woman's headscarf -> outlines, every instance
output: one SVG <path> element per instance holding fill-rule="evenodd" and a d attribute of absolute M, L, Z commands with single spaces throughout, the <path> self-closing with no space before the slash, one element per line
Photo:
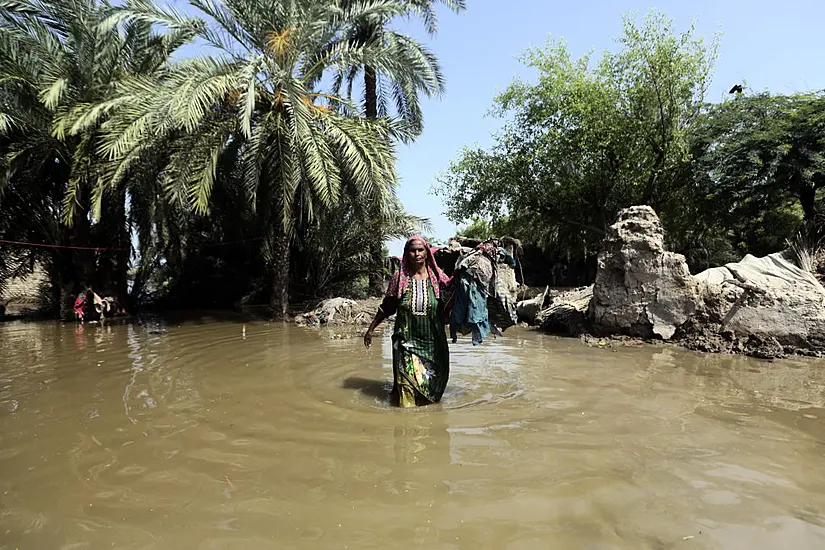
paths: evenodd
<path fill-rule="evenodd" d="M 423 245 L 427 254 L 425 261 L 429 278 L 432 283 L 436 298 L 440 298 L 440 287 L 450 281 L 450 278 L 446 276 L 436 263 L 432 249 L 423 237 L 419 236 L 414 236 L 409 238 L 405 244 L 401 265 L 401 270 L 394 274 L 389 284 L 387 295 L 401 298 L 408 287 L 413 275 L 408 258 L 408 249 L 413 241 L 420 241 Z"/>

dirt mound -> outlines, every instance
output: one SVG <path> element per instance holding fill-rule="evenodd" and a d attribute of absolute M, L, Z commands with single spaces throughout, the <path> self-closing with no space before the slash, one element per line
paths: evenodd
<path fill-rule="evenodd" d="M 598 267 L 588 314 L 592 330 L 601 335 L 613 335 L 620 334 L 645 338 L 659 337 L 667 341 L 696 311 L 698 298 L 696 282 L 690 274 L 685 258 L 681 255 L 666 251 L 664 247 L 664 230 L 656 213 L 648 206 L 636 206 L 621 210 L 617 222 L 610 227 L 598 258 Z"/>
<path fill-rule="evenodd" d="M 825 289 L 813 274 L 797 266 L 787 251 L 759 258 L 749 255 L 741 260 L 691 276 L 683 257 L 664 250 L 664 235 L 660 219 L 649 206 L 634 206 L 620 212 L 618 221 L 610 228 L 598 260 L 598 270 L 591 298 L 583 291 L 554 299 L 550 307 L 537 315 L 543 330 L 566 335 L 593 334 L 600 336 L 628 336 L 650 339 L 673 340 L 690 349 L 718 353 L 739 353 L 770 359 L 793 354 L 820 355 L 825 352 Z"/>
<path fill-rule="evenodd" d="M 346 298 L 338 297 L 322 301 L 309 312 L 297 314 L 294 319 L 297 324 L 305 326 L 328 326 L 332 327 L 351 326 L 368 326 L 374 317 L 382 301 L 382 298 L 370 298 L 358 301 Z"/>

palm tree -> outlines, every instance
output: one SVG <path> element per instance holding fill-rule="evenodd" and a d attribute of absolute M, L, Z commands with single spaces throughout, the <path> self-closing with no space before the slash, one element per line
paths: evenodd
<path fill-rule="evenodd" d="M 367 64 L 388 72 L 397 61 L 384 49 L 375 44 L 349 41 L 348 29 L 402 15 L 406 8 L 401 2 L 366 0 L 345 6 L 334 0 L 287 0 L 264 2 L 257 0 L 190 0 L 190 4 L 213 22 L 199 27 L 197 35 L 221 54 L 186 60 L 169 69 L 162 82 L 138 76 L 118 84 L 117 97 L 78 114 L 73 127 L 78 132 L 97 122 L 95 113 L 112 112 L 111 118 L 100 125 L 104 136 L 101 152 L 109 159 L 106 177 L 100 180 L 97 195 L 116 189 L 140 163 L 163 154 L 167 159 L 161 173 L 167 198 L 207 215 L 213 186 L 224 184 L 216 178 L 218 166 L 234 163 L 254 207 L 264 239 L 262 253 L 271 273 L 270 303 L 277 318 L 286 314 L 288 302 L 290 247 L 296 228 L 315 219 L 327 208 L 338 204 L 343 193 L 349 193 L 378 208 L 390 207 L 395 185 L 393 141 L 408 137 L 403 126 L 388 120 L 366 120 L 353 116 L 357 109 L 344 99 L 318 90 L 325 73 L 343 73 Z M 185 27 L 199 24 L 175 13 L 144 4 L 119 11 L 117 22 L 139 20 Z"/>
<path fill-rule="evenodd" d="M 367 289 L 357 284 L 368 280 L 375 272 L 371 248 L 376 240 L 382 243 L 391 238 L 407 238 L 414 234 L 432 230 L 429 220 L 406 213 L 398 200 L 393 198 L 395 206 L 371 217 L 365 210 L 367 205 L 358 203 L 356 198 L 347 197 L 337 206 L 325 213 L 322 220 L 302 229 L 296 246 L 301 252 L 298 259 L 294 262 L 297 273 L 305 274 L 303 284 L 305 296 L 313 298 L 341 295 L 353 297 Z M 329 227 L 335 227 L 335 231 L 330 231 Z"/>
<path fill-rule="evenodd" d="M 80 289 L 81 284 L 98 283 L 110 287 L 124 297 L 130 245 L 126 216 L 125 193 L 119 193 L 103 207 L 92 195 L 100 164 L 95 145 L 99 124 L 106 116 L 101 112 L 80 130 L 70 128 L 76 112 L 109 99 L 118 81 L 130 74 L 149 78 L 162 68 L 173 51 L 192 37 L 194 28 L 184 25 L 158 36 L 147 21 L 133 21 L 121 28 L 112 24 L 113 7 L 102 0 L 6 0 L 0 3 L 0 132 L 3 154 L 0 217 L 13 216 L 9 231 L 28 241 L 87 247 L 92 245 L 123 249 L 112 253 L 97 253 L 91 250 L 57 251 L 43 248 L 25 255 L 32 266 L 36 258 L 50 267 L 53 286 L 66 297 Z M 14 198 L 29 197 L 30 207 L 13 208 Z M 97 223 L 93 223 L 89 213 L 94 202 L 97 206 Z"/>
<path fill-rule="evenodd" d="M 428 97 L 440 95 L 444 88 L 444 79 L 436 57 L 426 47 L 409 37 L 390 28 L 391 19 L 387 19 L 351 26 L 349 30 L 350 40 L 356 43 L 374 44 L 385 49 L 397 61 L 387 71 L 368 64 L 335 76 L 335 91 L 341 94 L 346 87 L 347 96 L 352 98 L 355 82 L 363 78 L 363 100 L 364 116 L 369 119 L 387 116 L 394 105 L 397 116 L 404 122 L 412 136 L 418 136 L 423 129 L 423 118 L 419 100 L 420 94 Z M 434 36 L 437 31 L 436 3 L 443 3 L 455 12 L 460 12 L 466 8 L 465 0 L 403 0 L 406 15 L 417 16 L 424 24 L 429 35 Z M 380 267 L 383 257 L 383 241 L 375 239 L 370 247 L 372 267 L 369 286 L 372 294 L 379 295 L 383 287 L 383 278 Z M 355 0 L 345 0 L 346 4 Z"/>
<path fill-rule="evenodd" d="M 392 17 L 350 26 L 348 30 L 350 40 L 357 43 L 375 44 L 395 59 L 395 63 L 385 68 L 377 67 L 368 63 L 355 69 L 336 75 L 334 89 L 341 94 L 346 87 L 347 97 L 352 97 L 355 82 L 363 78 L 362 102 L 365 117 L 371 119 L 390 115 L 395 106 L 396 114 L 406 123 L 412 136 L 419 135 L 423 127 L 423 118 L 419 102 L 420 94 L 430 97 L 440 95 L 444 88 L 444 79 L 436 57 L 422 44 L 410 37 L 392 29 L 390 25 Z M 405 16 L 417 16 L 424 24 L 428 34 L 433 37 L 437 31 L 437 20 L 435 4 L 443 3 L 457 13 L 467 8 L 465 0 L 401 0 Z M 356 0 L 343 0 L 346 5 Z"/>

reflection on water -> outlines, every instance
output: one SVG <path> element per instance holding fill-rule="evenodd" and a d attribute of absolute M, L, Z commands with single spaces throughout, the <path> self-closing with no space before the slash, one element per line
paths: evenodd
<path fill-rule="evenodd" d="M 825 420 L 825 372 L 821 361 L 797 360 L 770 363 L 735 357 L 697 355 L 669 347 L 644 346 L 590 349 L 573 340 L 553 338 L 518 329 L 476 348 L 464 341 L 452 346 L 452 378 L 441 404 L 417 410 L 396 410 L 387 405 L 391 376 L 389 339 L 366 352 L 357 340 L 330 339 L 326 333 L 277 324 L 228 322 L 206 319 L 179 324 L 95 326 L 52 323 L 0 323 L 0 548 L 576 548 L 599 549 L 676 548 L 825 548 L 825 475 L 821 469 Z"/>

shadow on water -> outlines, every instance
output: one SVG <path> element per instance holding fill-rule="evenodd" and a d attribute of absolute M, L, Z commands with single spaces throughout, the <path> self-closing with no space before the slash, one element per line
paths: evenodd
<path fill-rule="evenodd" d="M 390 389 L 386 381 L 370 379 L 362 377 L 355 376 L 344 379 L 342 387 L 346 389 L 354 389 L 359 391 L 366 396 L 379 399 L 389 399 L 390 393 Z"/>

